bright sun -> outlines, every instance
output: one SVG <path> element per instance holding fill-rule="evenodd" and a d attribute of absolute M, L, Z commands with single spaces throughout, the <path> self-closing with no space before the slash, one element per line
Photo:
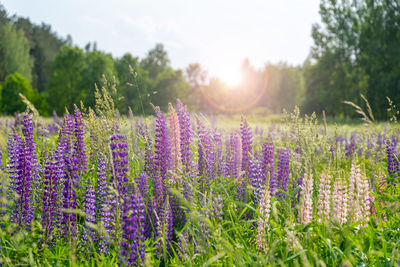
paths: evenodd
<path fill-rule="evenodd" d="M 220 74 L 219 77 L 222 82 L 229 86 L 230 89 L 235 89 L 242 81 L 242 74 L 240 70 L 241 69 L 227 68 L 220 72 Z"/>

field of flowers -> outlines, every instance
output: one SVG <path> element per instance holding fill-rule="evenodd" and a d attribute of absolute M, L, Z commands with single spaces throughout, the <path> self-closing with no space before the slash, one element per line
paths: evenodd
<path fill-rule="evenodd" d="M 400 128 L 397 123 L 345 126 L 317 122 L 314 116 L 300 116 L 298 111 L 288 115 L 279 123 L 260 123 L 242 118 L 240 122 L 232 120 L 228 127 L 220 127 L 218 119 L 189 113 L 183 103 L 177 100 L 175 107 L 171 104 L 166 115 L 154 106 L 155 118 L 121 117 L 107 99 L 97 105 L 95 110 L 77 107 L 61 119 L 44 120 L 32 111 L 1 122 L 2 140 L 0 238 L 2 266 L 133 266 L 139 265 L 214 266 L 394 266 L 399 260 L 400 224 L 399 162 L 397 156 Z"/>

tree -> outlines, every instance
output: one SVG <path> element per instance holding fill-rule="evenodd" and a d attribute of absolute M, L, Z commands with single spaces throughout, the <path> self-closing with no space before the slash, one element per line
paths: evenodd
<path fill-rule="evenodd" d="M 107 80 L 112 81 L 116 76 L 116 71 L 114 65 L 114 61 L 111 55 L 97 50 L 93 50 L 88 52 L 84 58 L 85 62 L 84 67 L 79 85 L 80 88 L 84 91 L 85 99 L 83 100 L 85 104 L 89 106 L 94 107 L 95 103 L 95 84 L 100 88 L 104 82 L 103 75 L 105 76 Z"/>
<path fill-rule="evenodd" d="M 51 107 L 59 114 L 63 114 L 66 107 L 71 110 L 74 103 L 79 104 L 80 101 L 84 101 L 87 97 L 86 92 L 82 87 L 82 75 L 86 67 L 85 54 L 82 50 L 77 47 L 63 46 L 57 54 L 52 64 L 52 72 L 47 90 L 47 100 Z"/>
<path fill-rule="evenodd" d="M 153 104 L 160 107 L 162 110 L 167 111 L 169 102 L 175 102 L 177 98 L 181 99 L 185 98 L 190 88 L 189 84 L 184 80 L 183 74 L 181 70 L 173 70 L 170 66 L 157 76 L 154 82 L 154 91 L 150 95 L 150 99 Z"/>
<path fill-rule="evenodd" d="M 26 108 L 26 106 L 19 95 L 20 92 L 22 94 L 30 100 L 35 97 L 35 93 L 28 81 L 21 74 L 17 73 L 12 74 L 8 75 L 4 82 L 2 86 L 1 94 L 2 104 L 1 108 L 4 113 L 9 114 L 13 114 L 16 112 L 23 112 Z"/>
<path fill-rule="evenodd" d="M 15 26 L 9 23 L 4 23 L 6 24 L 0 25 L 0 81 L 4 80 L 7 75 L 17 72 L 24 76 L 29 82 L 31 79 L 31 73 L 33 62 L 30 56 L 29 51 L 29 43 L 27 39 L 26 39 L 22 30 L 18 30 Z"/>
<path fill-rule="evenodd" d="M 140 64 L 143 69 L 147 71 L 150 79 L 154 79 L 169 66 L 170 61 L 169 60 L 167 52 L 162 44 L 156 44 L 155 48 L 149 51 L 147 55 L 144 59 L 141 60 Z"/>
<path fill-rule="evenodd" d="M 51 73 L 51 65 L 57 53 L 64 44 L 66 44 L 66 41 L 59 37 L 58 37 L 56 33 L 52 32 L 51 26 L 44 23 L 40 25 L 32 24 L 28 18 L 14 18 L 15 22 L 14 25 L 19 29 L 23 30 L 27 39 L 28 39 L 30 46 L 30 54 L 33 60 L 32 77 L 32 84 L 34 88 L 38 88 L 40 92 L 44 91 L 48 84 Z"/>
<path fill-rule="evenodd" d="M 148 73 L 140 66 L 138 57 L 134 57 L 128 53 L 122 56 L 122 58 L 115 60 L 115 66 L 118 76 L 119 83 L 118 88 L 119 94 L 124 97 L 123 105 L 119 107 L 121 112 L 126 113 L 128 112 L 128 107 L 131 107 L 134 113 L 139 114 L 147 114 L 153 112 L 151 108 L 148 104 L 149 102 L 147 89 L 149 82 L 148 77 Z"/>
<path fill-rule="evenodd" d="M 185 73 L 185 77 L 187 82 L 188 82 L 192 89 L 188 99 L 187 100 L 188 104 L 189 104 L 193 107 L 198 108 L 202 105 L 201 88 L 205 86 L 206 84 L 207 77 L 207 73 L 206 71 L 202 69 L 201 65 L 198 63 L 193 63 L 195 64 L 191 64 L 186 68 Z"/>
<path fill-rule="evenodd" d="M 186 97 L 190 87 L 183 77 L 183 72 L 180 70 L 175 70 L 169 66 L 169 62 L 168 55 L 162 44 L 157 44 L 155 48 L 149 51 L 145 58 L 141 60 L 140 65 L 143 70 L 143 74 L 147 76 L 145 79 L 147 85 L 146 87 L 148 92 L 146 102 L 143 101 L 145 111 L 150 108 L 149 104 L 150 102 L 166 111 L 168 106 L 168 102 L 175 102 L 176 98 L 184 98 Z"/>
<path fill-rule="evenodd" d="M 386 1 L 382 0 L 376 1 L 367 0 L 361 1 L 357 0 L 347 1 L 323 0 L 320 6 L 322 25 L 314 24 L 312 33 L 314 42 L 311 65 L 307 66 L 306 82 L 307 86 L 307 95 L 317 99 L 319 103 L 316 107 L 312 99 L 308 99 L 306 107 L 310 110 L 315 107 L 319 111 L 326 105 L 331 115 L 340 115 L 347 113 L 347 109 L 337 104 L 344 100 L 350 100 L 356 103 L 360 102 L 359 93 L 365 94 L 371 105 L 376 117 L 381 118 L 386 118 L 386 95 L 396 102 L 400 102 L 400 1 Z"/>
<path fill-rule="evenodd" d="M 10 22 L 10 19 L 8 17 L 7 11 L 5 10 L 3 5 L 0 2 L 0 25 L 3 25 Z"/>

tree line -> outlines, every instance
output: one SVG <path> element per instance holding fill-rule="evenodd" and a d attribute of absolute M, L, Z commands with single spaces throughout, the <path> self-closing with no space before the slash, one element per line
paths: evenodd
<path fill-rule="evenodd" d="M 242 64 L 243 81 L 233 89 L 217 78 L 209 77 L 199 63 L 191 64 L 184 70 L 175 69 L 171 66 L 167 51 L 162 44 L 157 44 L 143 59 L 127 53 L 121 57 L 115 58 L 110 54 L 97 49 L 96 43 L 89 43 L 83 48 L 73 45 L 71 35 L 64 38 L 59 36 L 46 24 L 36 25 L 27 18 L 9 16 L 4 8 L 0 6 L 0 112 L 8 114 L 24 110 L 25 106 L 18 93 L 25 95 L 44 116 L 54 111 L 61 115 L 75 103 L 83 102 L 87 106 L 94 106 L 96 88 L 107 87 L 114 94 L 119 112 L 126 114 L 130 107 L 135 114 L 152 114 L 151 103 L 166 111 L 169 103 L 180 97 L 193 110 L 197 110 L 207 113 L 237 113 L 254 112 L 261 115 L 279 113 L 284 109 L 291 110 L 297 105 L 306 113 L 314 111 L 319 113 L 325 110 L 328 115 L 338 117 L 354 114 L 350 108 L 342 103 L 345 99 L 360 104 L 360 94 L 365 94 L 377 118 L 386 118 L 387 108 L 386 96 L 390 97 L 394 103 L 400 103 L 400 1 L 388 1 L 356 0 L 348 1 L 322 0 L 320 4 L 321 23 L 312 25 L 312 35 L 314 42 L 310 54 L 302 65 L 292 66 L 285 63 L 267 64 L 261 69 L 255 69 L 247 59 Z"/>

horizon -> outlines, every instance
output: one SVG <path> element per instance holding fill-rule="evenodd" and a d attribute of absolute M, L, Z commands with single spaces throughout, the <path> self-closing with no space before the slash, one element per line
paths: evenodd
<path fill-rule="evenodd" d="M 190 63 L 199 63 L 208 73 L 210 77 L 215 77 L 232 87 L 240 82 L 242 62 L 247 58 L 256 69 L 262 68 L 267 64 L 286 63 L 290 65 L 301 65 L 306 60 L 313 42 L 311 35 L 312 24 L 320 21 L 318 12 L 319 4 L 317 0 L 310 1 L 288 0 L 276 2 L 254 0 L 244 6 L 237 2 L 221 1 L 214 3 L 207 1 L 197 3 L 175 0 L 168 3 L 161 1 L 142 1 L 138 0 L 131 2 L 119 0 L 110 7 L 104 0 L 93 5 L 94 0 L 81 3 L 77 1 L 58 1 L 57 3 L 47 0 L 28 2 L 21 0 L 4 0 L 0 2 L 10 15 L 27 17 L 34 23 L 39 24 L 44 23 L 50 25 L 53 31 L 63 38 L 70 34 L 74 44 L 82 48 L 88 43 L 96 42 L 98 49 L 112 54 L 113 57 L 120 57 L 127 52 L 142 59 L 157 43 L 162 43 L 167 50 L 171 66 L 184 70 Z M 75 8 L 80 4 L 81 8 Z M 229 11 L 226 10 L 229 3 Z M 132 10 L 137 11 L 131 14 Z"/>

